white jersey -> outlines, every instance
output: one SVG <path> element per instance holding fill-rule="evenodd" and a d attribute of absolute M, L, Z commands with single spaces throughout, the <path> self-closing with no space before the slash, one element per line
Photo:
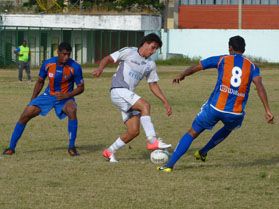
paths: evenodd
<path fill-rule="evenodd" d="M 138 53 L 138 48 L 132 47 L 127 47 L 119 50 L 111 54 L 110 55 L 115 62 L 119 61 L 119 66 L 118 64 L 117 72 L 113 75 L 111 88 L 126 88 L 133 91 L 140 81 L 145 77 L 148 83 L 157 82 L 159 79 L 156 70 L 156 63 L 149 58 L 147 60 Z"/>

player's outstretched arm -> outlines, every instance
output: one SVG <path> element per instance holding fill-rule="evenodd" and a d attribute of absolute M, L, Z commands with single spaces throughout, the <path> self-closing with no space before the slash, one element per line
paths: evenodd
<path fill-rule="evenodd" d="M 261 76 L 257 76 L 253 78 L 253 83 L 255 84 L 257 91 L 258 94 L 262 102 L 265 109 L 265 117 L 268 123 L 273 123 L 274 117 L 272 113 L 271 112 L 268 102 L 267 94 L 264 86 L 262 82 L 262 78 Z"/>
<path fill-rule="evenodd" d="M 44 85 L 44 79 L 40 77 L 39 77 L 34 87 L 33 92 L 31 99 L 31 100 L 37 97 L 41 91 Z"/>
<path fill-rule="evenodd" d="M 153 83 L 149 83 L 149 87 L 153 94 L 161 100 L 166 110 L 166 113 L 169 117 L 172 113 L 172 109 L 166 98 L 164 94 L 160 88 L 157 82 L 151 82 Z"/>
<path fill-rule="evenodd" d="M 98 68 L 92 72 L 93 77 L 99 77 L 102 73 L 104 70 L 104 69 L 107 65 L 107 64 L 111 63 L 115 63 L 114 62 L 113 58 L 109 55 L 105 57 L 101 60 Z"/>
<path fill-rule="evenodd" d="M 72 92 L 65 93 L 59 92 L 55 92 L 55 97 L 56 95 L 57 100 L 61 100 L 74 97 L 84 92 L 84 83 L 82 83 L 78 85 L 77 86 L 75 89 L 74 88 Z"/>
<path fill-rule="evenodd" d="M 179 83 L 180 81 L 184 80 L 185 77 L 193 74 L 203 69 L 202 65 L 201 64 L 197 64 L 199 65 L 189 67 L 186 69 L 181 73 L 173 79 L 173 83 Z"/>

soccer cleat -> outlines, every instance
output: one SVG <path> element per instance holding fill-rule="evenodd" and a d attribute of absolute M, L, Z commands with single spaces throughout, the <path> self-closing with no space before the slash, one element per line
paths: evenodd
<path fill-rule="evenodd" d="M 204 162 L 206 161 L 207 155 L 208 154 L 202 155 L 199 150 L 198 150 L 194 153 L 194 158 L 195 156 L 196 160 L 200 160 Z"/>
<path fill-rule="evenodd" d="M 147 147 L 145 147 L 149 150 L 164 149 L 170 148 L 172 146 L 171 144 L 167 144 L 163 142 L 161 138 L 157 138 L 159 139 L 155 139 L 154 143 L 152 144 L 148 142 L 147 143 Z"/>
<path fill-rule="evenodd" d="M 76 147 L 71 147 L 73 148 L 68 148 L 68 152 L 70 156 L 74 157 L 75 156 L 79 156 L 80 155 L 77 150 Z"/>
<path fill-rule="evenodd" d="M 157 167 L 157 170 L 162 172 L 166 172 L 169 173 L 173 171 L 173 168 L 172 168 L 161 166 L 162 167 Z"/>
<path fill-rule="evenodd" d="M 103 157 L 106 158 L 109 162 L 113 163 L 117 163 L 118 161 L 115 156 L 114 153 L 111 152 L 107 149 L 106 148 L 103 152 Z"/>
<path fill-rule="evenodd" d="M 3 151 L 3 155 L 13 155 L 15 152 L 16 151 L 10 148 L 8 148 Z"/>

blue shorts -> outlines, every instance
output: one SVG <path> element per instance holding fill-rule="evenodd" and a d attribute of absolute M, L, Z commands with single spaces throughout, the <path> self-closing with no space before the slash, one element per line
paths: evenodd
<path fill-rule="evenodd" d="M 218 123 L 216 122 L 222 121 L 225 127 L 230 130 L 241 127 L 241 125 L 243 121 L 245 113 L 241 115 L 235 115 L 233 114 L 220 112 L 211 107 L 210 104 L 206 103 L 207 104 L 204 104 L 200 111 L 197 115 L 192 124 L 192 128 L 197 132 L 199 133 L 205 129 L 210 129 L 210 130 Z"/>
<path fill-rule="evenodd" d="M 44 93 L 39 96 L 33 99 L 28 105 L 29 106 L 36 106 L 41 109 L 40 115 L 45 116 L 50 112 L 53 107 L 55 110 L 56 116 L 60 119 L 64 119 L 67 115 L 63 112 L 63 108 L 66 103 L 71 100 L 76 101 L 74 100 L 76 99 L 72 98 L 61 100 L 57 100 L 55 96 L 52 96 L 45 93 Z"/>

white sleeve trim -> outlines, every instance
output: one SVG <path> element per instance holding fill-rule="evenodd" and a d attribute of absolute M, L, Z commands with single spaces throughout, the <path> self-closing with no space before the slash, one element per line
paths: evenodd
<path fill-rule="evenodd" d="M 118 60 L 120 54 L 119 51 L 117 51 L 111 54 L 110 55 L 114 61 L 115 64 Z"/>

